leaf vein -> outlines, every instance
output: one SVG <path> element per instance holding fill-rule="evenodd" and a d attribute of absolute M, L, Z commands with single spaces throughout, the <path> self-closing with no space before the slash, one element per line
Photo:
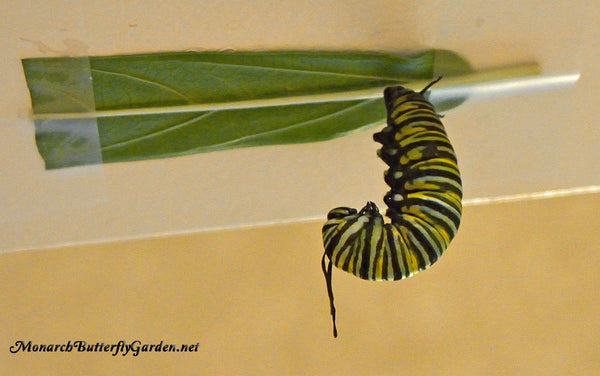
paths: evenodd
<path fill-rule="evenodd" d="M 91 71 L 95 72 L 102 73 L 119 76 L 138 81 L 161 88 L 162 89 L 170 92 L 184 99 L 189 103 L 195 103 L 195 100 L 176 89 L 171 87 L 170 86 L 160 82 L 154 81 L 141 77 L 135 76 L 129 73 L 124 73 L 95 68 L 91 68 Z"/>
<path fill-rule="evenodd" d="M 297 123 L 294 123 L 287 126 L 260 132 L 256 132 L 250 135 L 243 136 L 224 142 L 211 145 L 210 148 L 216 148 L 224 146 L 233 145 L 237 143 L 249 140 L 253 138 L 280 133 L 307 126 L 313 123 L 331 118 L 353 110 L 358 107 L 366 105 L 373 101 L 377 101 L 380 99 L 376 99 L 372 100 L 364 100 L 351 106 L 312 119 Z M 208 148 L 205 146 L 204 146 L 190 150 L 195 151 Z M 358 127 L 353 130 L 361 129 L 363 127 Z"/>
<path fill-rule="evenodd" d="M 217 111 L 211 111 L 209 112 L 202 113 L 182 123 L 170 126 L 170 127 L 153 132 L 131 138 L 118 142 L 108 145 L 103 145 L 101 149 L 104 151 L 127 145 L 166 134 L 178 129 L 186 126 L 192 123 L 202 119 L 206 118 Z"/>
<path fill-rule="evenodd" d="M 275 67 L 262 65 L 254 65 L 239 63 L 220 63 L 201 61 L 195 62 L 198 64 L 210 65 L 218 67 L 224 66 L 228 67 L 245 68 L 264 70 L 269 70 L 287 72 L 305 73 L 319 75 L 328 75 L 344 77 L 349 77 L 366 79 L 387 80 L 398 82 L 404 82 L 394 77 L 366 75 L 351 73 L 312 70 L 308 69 Z"/>

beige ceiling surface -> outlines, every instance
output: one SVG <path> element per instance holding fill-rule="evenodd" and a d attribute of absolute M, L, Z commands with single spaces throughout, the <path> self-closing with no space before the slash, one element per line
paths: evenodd
<path fill-rule="evenodd" d="M 332 274 L 338 315 L 339 338 L 333 339 L 325 282 L 319 266 L 321 254 L 320 223 L 294 224 L 117 243 L 0 255 L 0 322 L 4 323 L 0 339 L 0 374 L 5 375 L 115 375 L 119 374 L 216 375 L 461 375 L 513 376 L 562 375 L 593 376 L 600 374 L 600 283 L 598 241 L 600 194 L 466 208 L 459 234 L 441 259 L 429 270 L 403 281 L 384 283 L 363 281 L 336 269 Z M 199 344 L 197 353 L 146 353 L 113 356 L 110 352 L 82 353 L 10 353 L 8 349 L 20 340 L 41 344 L 61 344 L 82 339 L 90 344 L 140 341 L 144 344 Z"/>
<path fill-rule="evenodd" d="M 582 77 L 573 89 L 482 101 L 470 101 L 447 114 L 444 120 L 459 157 L 467 199 L 588 186 L 600 185 L 600 122 L 596 113 L 598 99 L 600 35 L 596 25 L 600 15 L 597 5 L 586 1 L 523 1 L 517 6 L 512 2 L 373 1 L 305 2 L 185 1 L 26 1 L 0 3 L 3 22 L 0 28 L 0 84 L 3 94 L 0 104 L 0 161 L 0 250 L 34 249 L 62 244 L 191 232 L 244 225 L 289 222 L 321 217 L 332 207 L 342 205 L 360 206 L 367 200 L 380 201 L 386 189 L 382 180 L 383 163 L 377 159 L 370 132 L 318 144 L 245 149 L 164 160 L 107 165 L 47 172 L 35 147 L 33 123 L 29 117 L 30 103 L 19 58 L 70 53 L 91 55 L 192 49 L 360 49 L 394 51 L 422 48 L 447 48 L 464 55 L 477 69 L 537 60 L 546 74 L 580 72 Z"/>

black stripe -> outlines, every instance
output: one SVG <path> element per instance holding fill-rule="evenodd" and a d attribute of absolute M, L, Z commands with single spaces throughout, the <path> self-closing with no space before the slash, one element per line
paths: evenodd
<path fill-rule="evenodd" d="M 377 142 L 387 146 L 397 146 L 397 142 L 395 139 L 396 134 L 401 131 L 405 127 L 412 127 L 425 128 L 410 135 L 413 136 L 420 136 L 421 135 L 431 133 L 439 134 L 447 136 L 442 123 L 433 121 L 429 118 L 421 117 L 414 117 L 406 120 L 399 124 L 390 125 L 386 126 L 383 130 L 374 134 L 373 139 Z M 420 123 L 414 123 L 415 119 Z"/>
<path fill-rule="evenodd" d="M 359 252 L 361 253 L 362 257 L 361 263 L 359 271 L 359 275 L 364 279 L 369 279 L 369 272 L 368 274 L 370 263 L 370 255 L 373 250 L 371 249 L 369 240 L 372 236 L 373 230 L 373 226 L 370 222 L 369 224 L 365 229 L 365 236 L 364 243 L 361 244 L 361 248 Z"/>
<path fill-rule="evenodd" d="M 384 239 L 383 228 L 380 228 L 380 237 L 376 243 L 375 250 L 371 250 L 370 252 L 375 252 L 375 254 L 372 266 L 372 279 L 376 279 L 378 260 L 381 258 L 382 260 L 382 278 L 385 279 L 387 274 L 387 259 L 384 248 L 383 243 Z M 372 228 L 375 229 L 375 223 L 373 222 Z M 371 236 L 373 236 L 373 232 L 372 230 Z M 383 226 L 383 221 L 381 223 Z"/>
<path fill-rule="evenodd" d="M 339 258 L 339 254 L 336 259 L 333 259 L 333 251 L 337 249 L 342 249 L 344 245 L 340 244 L 340 238 L 349 227 L 356 222 L 356 219 L 351 219 L 346 221 L 342 226 L 338 225 L 339 228 L 335 230 L 333 234 L 329 243 L 329 247 L 326 249 L 326 253 L 330 259 L 331 258 L 333 262 L 337 264 Z"/>
<path fill-rule="evenodd" d="M 409 167 L 411 164 L 432 159 L 445 159 L 456 160 L 455 154 L 449 142 L 445 141 L 443 142 L 439 140 L 435 141 L 427 140 L 412 143 L 404 147 L 383 147 L 378 150 L 377 155 L 389 166 L 393 168 L 401 168 L 398 166 Z M 405 165 L 401 165 L 400 162 L 401 157 L 407 157 L 408 153 L 418 148 L 421 149 L 422 156 L 419 159 L 411 161 L 411 163 Z"/>
<path fill-rule="evenodd" d="M 438 117 L 435 113 L 431 112 L 430 114 L 424 114 L 417 116 L 409 116 L 404 120 L 398 123 L 393 120 L 393 126 L 400 130 L 406 127 L 422 127 L 427 126 L 435 130 L 440 131 L 445 134 L 444 128 Z M 401 115 L 397 117 L 398 119 Z"/>
<path fill-rule="evenodd" d="M 439 213 L 444 217 L 449 219 L 454 224 L 456 229 L 458 229 L 460 222 L 460 216 L 458 216 L 447 208 L 449 207 L 454 207 L 445 201 L 430 201 L 417 198 L 408 198 L 403 201 L 402 207 L 417 206 L 421 206 L 429 208 Z M 418 217 L 435 227 L 439 226 L 444 228 L 450 234 L 455 234 L 455 229 L 451 228 L 447 223 L 435 217 L 425 214 L 426 217 Z M 396 209 L 395 213 L 415 215 L 413 214 L 404 212 L 401 208 L 394 208 Z"/>
<path fill-rule="evenodd" d="M 416 256 L 418 265 L 420 270 L 424 269 L 436 262 L 438 258 L 436 248 L 442 254 L 441 246 L 439 244 L 432 244 L 421 232 L 412 221 L 404 220 L 399 225 L 406 227 L 409 231 L 416 239 L 419 247 L 408 239 L 406 240 L 409 244 L 409 249 L 414 249 L 413 254 Z M 425 260 L 419 248 L 422 248 L 428 256 L 429 260 Z"/>
<path fill-rule="evenodd" d="M 393 242 L 389 242 L 390 249 L 392 260 L 392 267 L 394 274 L 394 280 L 402 279 L 408 276 L 403 274 L 402 269 L 400 265 L 401 260 L 404 267 L 404 270 L 408 270 L 408 267 L 405 256 L 400 260 L 398 259 L 398 255 L 402 255 L 405 251 L 402 247 L 404 242 L 401 236 L 398 236 L 399 238 L 400 249 L 392 248 L 394 244 Z M 385 228 L 388 235 L 387 236 L 391 239 L 394 233 L 394 224 L 386 224 Z M 400 230 L 396 228 L 398 235 Z"/>
<path fill-rule="evenodd" d="M 426 169 L 388 169 L 384 174 L 384 179 L 387 185 L 394 190 L 398 190 L 402 191 L 406 190 L 405 184 L 409 182 L 413 182 L 417 179 L 422 178 L 426 178 L 424 182 L 442 185 L 448 185 L 448 183 L 438 178 L 444 178 L 461 183 L 460 182 L 460 176 L 451 171 L 437 169 L 433 167 L 429 167 Z M 394 177 L 398 172 L 402 174 L 398 177 Z"/>

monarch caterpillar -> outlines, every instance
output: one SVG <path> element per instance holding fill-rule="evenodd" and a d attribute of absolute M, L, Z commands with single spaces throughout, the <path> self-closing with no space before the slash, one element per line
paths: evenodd
<path fill-rule="evenodd" d="M 383 145 L 376 154 L 389 166 L 383 177 L 391 189 L 384 198 L 391 223 L 385 223 L 375 203 L 369 201 L 360 211 L 347 207 L 338 207 L 329 211 L 322 232 L 325 251 L 321 263 L 327 286 L 333 324 L 333 336 L 337 337 L 334 300 L 332 288 L 332 264 L 362 279 L 378 281 L 385 280 L 397 280 L 409 277 L 429 267 L 440 257 L 458 230 L 462 208 L 462 186 L 455 153 L 439 117 L 433 106 L 424 96 L 425 92 L 442 77 L 438 77 L 418 93 L 400 86 L 386 88 L 383 93 L 387 110 L 387 126 L 373 136 L 374 140 Z"/>

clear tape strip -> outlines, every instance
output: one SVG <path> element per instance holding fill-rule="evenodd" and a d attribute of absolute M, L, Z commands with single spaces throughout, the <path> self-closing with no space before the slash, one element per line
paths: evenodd
<path fill-rule="evenodd" d="M 102 155 L 97 122 L 95 118 L 82 118 L 78 119 L 44 120 L 35 120 L 36 136 L 39 151 L 43 156 L 45 163 L 46 169 L 52 169 L 79 166 L 102 164 Z M 60 145 L 60 147 L 45 148 L 49 144 L 55 146 Z M 45 140 L 54 139 L 51 143 Z"/>
<path fill-rule="evenodd" d="M 41 148 L 52 143 L 37 142 L 37 148 L 32 142 L 26 152 L 32 156 L 36 154 L 42 156 L 35 163 L 36 168 L 32 169 L 19 180 L 11 180 L 5 183 L 12 198 L 0 217 L 0 224 L 8 228 L 13 228 L 3 240 L 4 244 L 18 243 L 24 239 L 32 239 L 29 229 L 37 227 L 40 222 L 55 221 L 59 218 L 67 220 L 73 213 L 86 212 L 106 204 L 107 200 L 106 178 L 102 162 L 101 148 L 97 122 L 95 118 L 77 119 L 35 119 L 32 124 L 30 107 L 20 111 L 24 126 L 36 127 L 33 132 L 37 141 L 49 137 L 64 141 L 63 148 L 54 148 L 44 151 L 51 157 L 44 159 Z M 63 67 L 54 67 L 70 74 L 61 75 L 64 84 L 73 89 L 58 94 L 48 95 L 57 87 L 51 87 L 51 81 L 56 81 L 57 70 L 50 71 L 43 69 L 28 71 L 27 82 L 35 112 L 44 111 L 50 104 L 68 108 L 62 98 L 66 95 L 70 95 L 78 105 L 71 106 L 70 111 L 81 111 L 85 109 L 94 109 L 95 105 L 90 62 L 88 57 L 76 57 L 69 60 L 70 64 Z M 29 58 L 32 55 L 37 55 L 41 52 L 51 57 L 56 54 L 54 50 L 32 51 L 29 40 L 24 40 L 19 56 L 25 69 L 26 61 L 32 61 L 40 57 Z M 72 168 L 49 169 L 52 164 L 64 164 L 66 159 Z M 29 78 L 34 76 L 37 81 L 38 87 Z M 34 100 L 35 95 L 42 97 L 44 101 Z M 35 108 L 36 103 L 46 103 L 40 108 Z M 45 171 L 42 162 L 47 166 Z M 49 80 L 48 75 L 55 78 Z"/>
<path fill-rule="evenodd" d="M 58 108 L 67 113 L 95 112 L 95 101 L 91 69 L 89 57 L 61 58 L 59 66 L 41 65 L 50 71 L 46 72 L 36 70 L 35 59 L 32 63 L 23 62 L 29 65 L 27 78 L 31 93 L 33 105 L 36 136 L 36 142 L 40 153 L 44 158 L 47 169 L 51 169 L 84 165 L 102 164 L 102 154 L 97 121 L 96 117 L 75 117 L 59 119 L 51 119 L 40 117 L 43 113 Z M 60 74 L 61 81 L 57 83 L 45 81 L 45 74 Z"/>

